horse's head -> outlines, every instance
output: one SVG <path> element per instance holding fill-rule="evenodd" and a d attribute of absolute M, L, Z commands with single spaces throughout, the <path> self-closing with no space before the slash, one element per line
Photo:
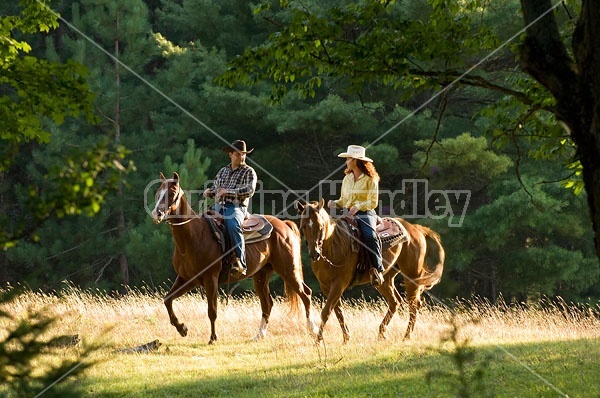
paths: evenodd
<path fill-rule="evenodd" d="M 304 204 L 296 201 L 296 208 L 301 214 L 300 227 L 300 231 L 304 236 L 306 240 L 310 257 L 312 261 L 319 261 L 322 257 L 322 249 L 326 234 L 326 227 L 329 215 L 324 211 L 322 210 L 324 206 L 324 201 L 323 199 L 319 202 L 311 202 Z"/>
<path fill-rule="evenodd" d="M 174 171 L 172 179 L 167 179 L 161 172 L 160 175 L 162 182 L 155 195 L 156 204 L 152 212 L 153 221 L 158 224 L 165 220 L 171 215 L 177 214 L 181 199 L 185 193 L 179 186 L 179 175 Z"/>

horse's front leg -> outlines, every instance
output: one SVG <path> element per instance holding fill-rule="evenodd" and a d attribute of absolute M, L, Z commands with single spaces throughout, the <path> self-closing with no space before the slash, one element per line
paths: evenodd
<path fill-rule="evenodd" d="M 326 324 L 333 308 L 334 310 L 339 303 L 344 289 L 337 287 L 332 287 L 327 294 L 326 289 L 322 289 L 327 297 L 326 302 L 321 312 L 321 322 L 316 338 L 317 345 L 323 340 L 323 331 Z"/>
<path fill-rule="evenodd" d="M 164 304 L 167 310 L 170 322 L 173 326 L 175 326 L 180 335 L 184 337 L 187 335 L 188 329 L 183 323 L 179 323 L 178 319 L 174 313 L 172 306 L 173 300 L 181 296 L 193 288 L 193 284 L 189 283 L 179 276 L 177 276 L 175 281 L 172 286 L 170 290 L 167 294 L 164 299 Z"/>

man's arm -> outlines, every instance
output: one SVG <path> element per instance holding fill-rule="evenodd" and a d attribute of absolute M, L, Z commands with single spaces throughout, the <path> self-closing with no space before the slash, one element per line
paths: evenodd
<path fill-rule="evenodd" d="M 217 174 L 213 182 L 212 186 L 211 186 L 204 191 L 203 196 L 205 197 L 214 198 L 216 194 L 217 188 L 220 184 L 223 169 L 221 169 Z"/>

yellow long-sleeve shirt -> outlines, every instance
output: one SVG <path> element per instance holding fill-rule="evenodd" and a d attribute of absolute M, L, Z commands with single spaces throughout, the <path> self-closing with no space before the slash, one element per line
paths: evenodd
<path fill-rule="evenodd" d="M 355 206 L 361 211 L 372 210 L 376 208 L 378 204 L 378 182 L 362 173 L 355 183 L 353 173 L 349 173 L 344 178 L 342 182 L 341 193 L 341 198 L 335 201 L 336 207 L 348 208 L 349 209 Z"/>

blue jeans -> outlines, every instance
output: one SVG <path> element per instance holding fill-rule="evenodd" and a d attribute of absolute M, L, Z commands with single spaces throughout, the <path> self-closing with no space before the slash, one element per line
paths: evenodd
<path fill-rule="evenodd" d="M 377 235 L 376 230 L 377 215 L 374 210 L 369 210 L 367 211 L 358 211 L 355 215 L 357 222 L 362 234 L 363 243 L 367 246 L 369 257 L 374 268 L 383 273 L 382 248 L 381 243 Z"/>
<path fill-rule="evenodd" d="M 216 205 L 215 208 L 224 218 L 225 228 L 236 255 L 244 268 L 246 268 L 245 245 L 243 236 L 242 225 L 247 213 L 246 207 L 233 204 L 233 203 L 228 202 L 222 205 Z"/>

